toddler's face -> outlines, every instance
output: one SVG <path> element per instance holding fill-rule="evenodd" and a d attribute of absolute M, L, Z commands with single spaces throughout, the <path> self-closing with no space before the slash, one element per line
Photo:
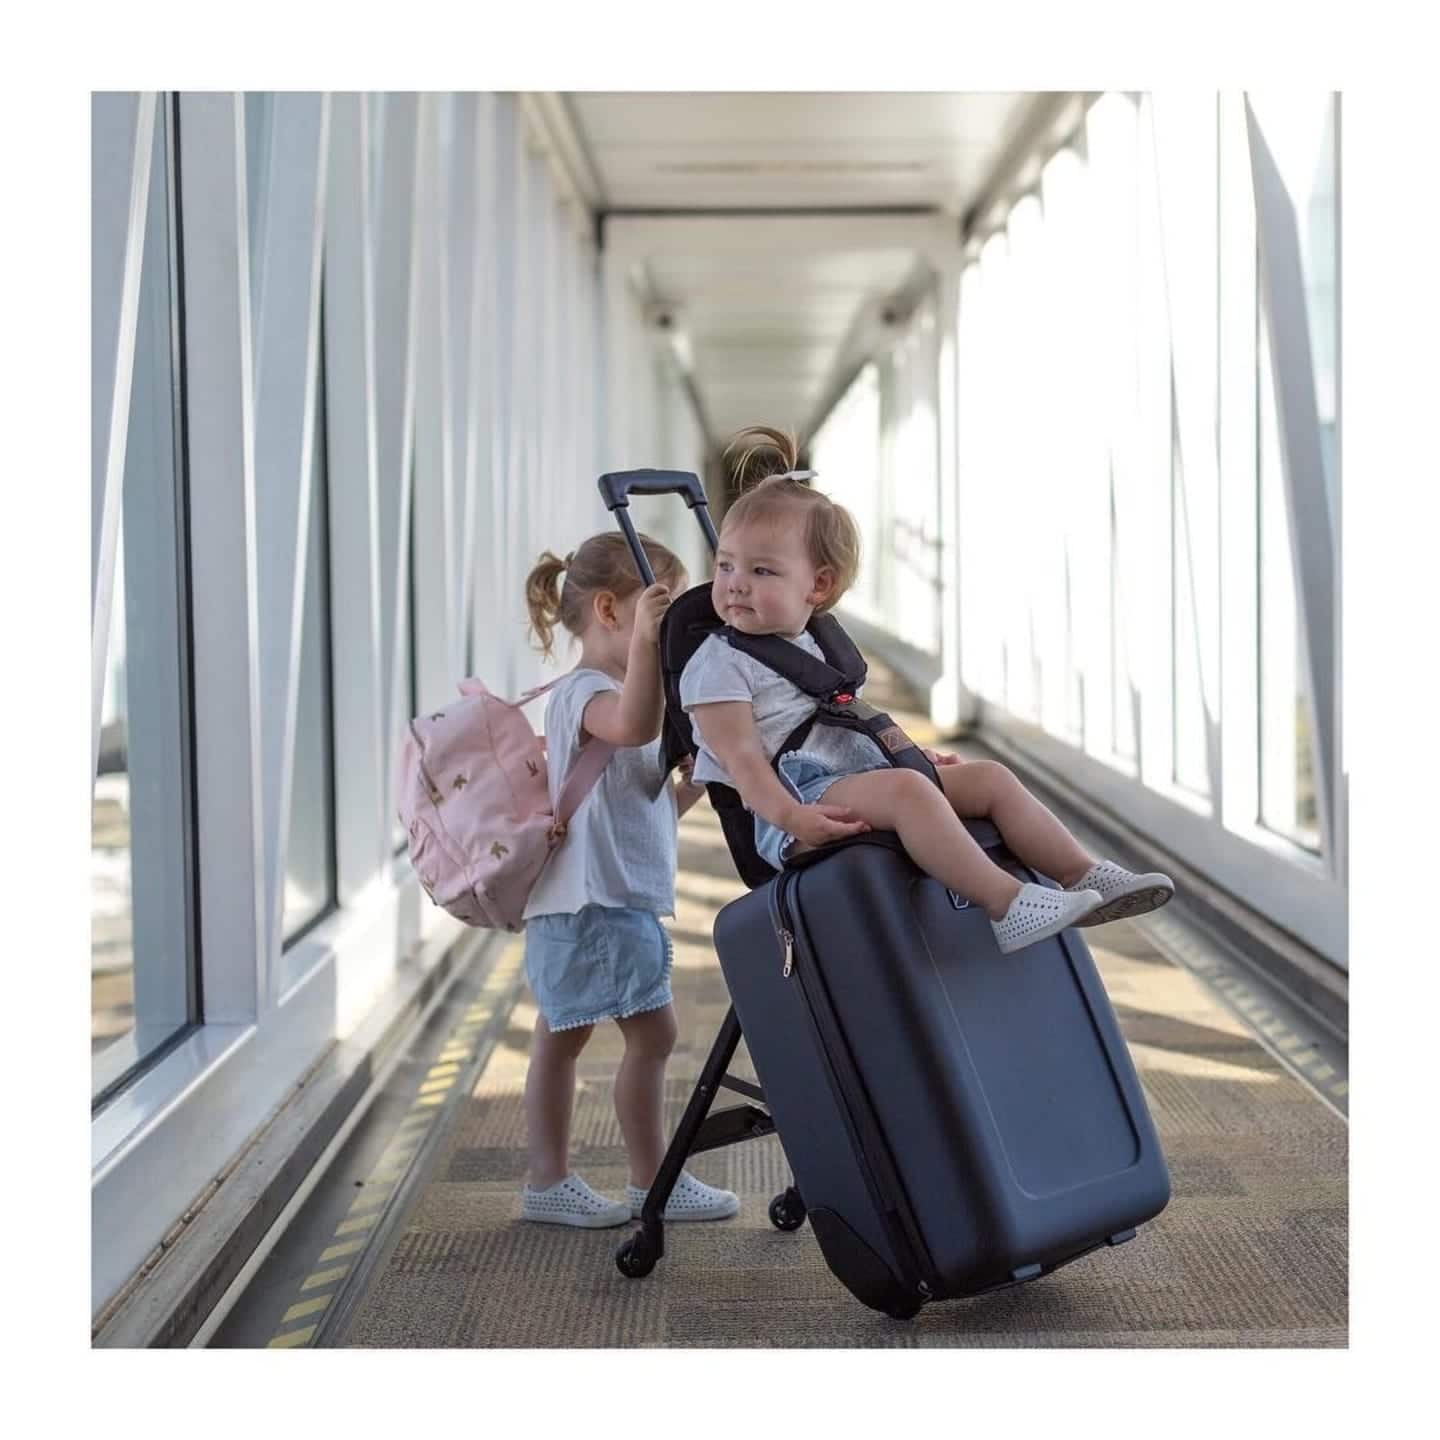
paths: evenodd
<path fill-rule="evenodd" d="M 817 587 L 817 573 L 810 560 L 799 528 L 760 520 L 723 528 L 717 553 L 711 600 L 717 615 L 742 633 L 798 635 L 807 624 L 815 604 L 823 597 L 824 586 Z"/>

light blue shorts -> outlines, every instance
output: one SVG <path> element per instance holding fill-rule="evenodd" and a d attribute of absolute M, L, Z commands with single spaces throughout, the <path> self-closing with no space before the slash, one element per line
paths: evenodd
<path fill-rule="evenodd" d="M 575 914 L 556 913 L 530 917 L 525 926 L 525 969 L 530 988 L 551 1031 L 559 1031 L 610 1019 L 621 1019 L 666 1005 L 672 998 L 670 982 L 673 954 L 670 939 L 659 918 L 649 910 L 588 905 Z"/>
<path fill-rule="evenodd" d="M 803 751 L 792 751 L 780 757 L 775 768 L 782 782 L 801 803 L 816 803 L 834 783 L 852 774 L 865 772 L 860 768 L 837 771 Z M 756 851 L 765 861 L 777 870 L 783 869 L 783 861 L 796 838 L 756 814 L 754 818 Z M 875 764 L 864 769 L 890 769 L 887 761 L 877 760 Z"/>

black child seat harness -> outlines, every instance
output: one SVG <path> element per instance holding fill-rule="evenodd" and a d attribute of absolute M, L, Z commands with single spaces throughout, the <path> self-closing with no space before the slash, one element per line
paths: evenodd
<path fill-rule="evenodd" d="M 818 659 L 779 635 L 749 635 L 717 622 L 706 586 L 694 588 L 673 605 L 664 623 L 675 639 L 676 648 L 665 644 L 667 705 L 672 714 L 685 718 L 679 703 L 679 671 L 704 638 L 713 633 L 791 682 L 817 702 L 817 709 L 794 729 L 771 758 L 772 768 L 778 768 L 779 757 L 803 746 L 815 724 L 831 725 L 867 734 L 892 766 L 917 770 L 939 786 L 935 767 L 891 716 L 856 697 L 868 674 L 864 658 L 836 619 L 828 613 L 812 615 L 806 629 L 820 647 L 825 660 Z M 709 781 L 706 792 L 720 817 L 727 844 L 743 881 L 752 889 L 769 882 L 778 873 L 755 851 L 753 818 L 733 786 Z M 844 840 L 803 853 L 801 863 L 853 841 Z M 667 769 L 672 762 L 672 748 L 693 754 L 695 746 L 667 739 Z M 878 835 L 863 837 L 874 844 Z"/>

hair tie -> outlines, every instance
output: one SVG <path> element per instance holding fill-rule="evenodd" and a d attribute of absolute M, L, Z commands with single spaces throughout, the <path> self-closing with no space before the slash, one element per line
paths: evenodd
<path fill-rule="evenodd" d="M 774 478 L 780 479 L 805 480 L 817 478 L 817 472 L 811 469 L 803 470 L 788 470 Z"/>

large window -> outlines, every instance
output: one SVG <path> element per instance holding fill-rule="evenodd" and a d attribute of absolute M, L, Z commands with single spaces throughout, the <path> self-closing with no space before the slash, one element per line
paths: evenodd
<path fill-rule="evenodd" d="M 1255 879 L 1256 865 L 1280 864 L 1316 883 L 1286 916 L 1297 935 L 1342 958 L 1344 828 L 1330 840 L 1339 677 L 1339 347 L 1338 97 L 1332 94 L 1162 94 L 1104 94 L 995 230 L 972 237 L 959 284 L 957 390 L 962 677 L 994 725 L 1062 769 L 1084 752 L 1075 780 L 1161 828 L 1178 853 L 1223 857 L 1236 894 L 1282 892 Z"/>
<path fill-rule="evenodd" d="M 406 556 L 405 565 L 406 576 L 404 634 L 400 656 L 401 725 L 419 713 L 416 676 L 416 556 L 414 514 L 415 509 L 413 467 L 408 501 L 403 522 L 404 534 L 402 541 Z M 408 843 L 406 834 L 397 814 L 391 833 L 391 842 L 397 851 L 404 849 Z M 384 634 L 391 634 L 388 625 Z"/>
<path fill-rule="evenodd" d="M 174 361 L 173 128 L 169 105 L 156 101 L 145 212 L 130 242 L 141 244 L 141 265 L 119 494 L 100 502 L 115 509 L 99 729 L 92 809 L 92 1093 L 101 1101 L 197 1017 L 191 894 L 189 688 L 186 648 L 185 546 Z M 122 303 L 118 292 L 96 295 L 97 319 Z M 103 603 L 107 566 L 101 561 L 98 602 Z"/>
<path fill-rule="evenodd" d="M 881 400 L 878 367 L 867 363 L 813 437 L 810 447 L 812 463 L 819 476 L 818 484 L 831 499 L 846 506 L 856 520 L 864 546 L 871 547 L 880 533 L 880 486 Z M 869 549 L 864 552 L 857 581 L 845 598 L 844 605 L 872 621 L 881 619 L 879 576 L 880 569 Z"/>
<path fill-rule="evenodd" d="M 1338 374 L 1336 124 L 1338 97 L 1331 94 L 1257 94 L 1250 101 L 1293 211 L 1298 243 L 1323 476 L 1319 485 L 1307 485 L 1305 475 L 1286 475 L 1281 419 L 1276 402 L 1272 332 L 1263 306 L 1260 327 L 1261 369 L 1258 400 L 1259 440 L 1260 820 L 1267 827 L 1318 853 L 1321 843 L 1314 758 L 1315 719 L 1307 676 L 1309 661 L 1297 600 L 1298 549 L 1293 529 L 1293 506 L 1318 500 L 1329 507 L 1332 533 L 1338 528 L 1338 459 L 1337 454 Z M 1329 654 L 1331 637 L 1321 637 L 1311 653 Z"/>
<path fill-rule="evenodd" d="M 336 897 L 333 754 L 329 517 L 323 345 L 318 379 L 307 536 L 299 683 L 284 886 L 282 933 L 287 941 L 295 939 L 333 906 Z"/>

